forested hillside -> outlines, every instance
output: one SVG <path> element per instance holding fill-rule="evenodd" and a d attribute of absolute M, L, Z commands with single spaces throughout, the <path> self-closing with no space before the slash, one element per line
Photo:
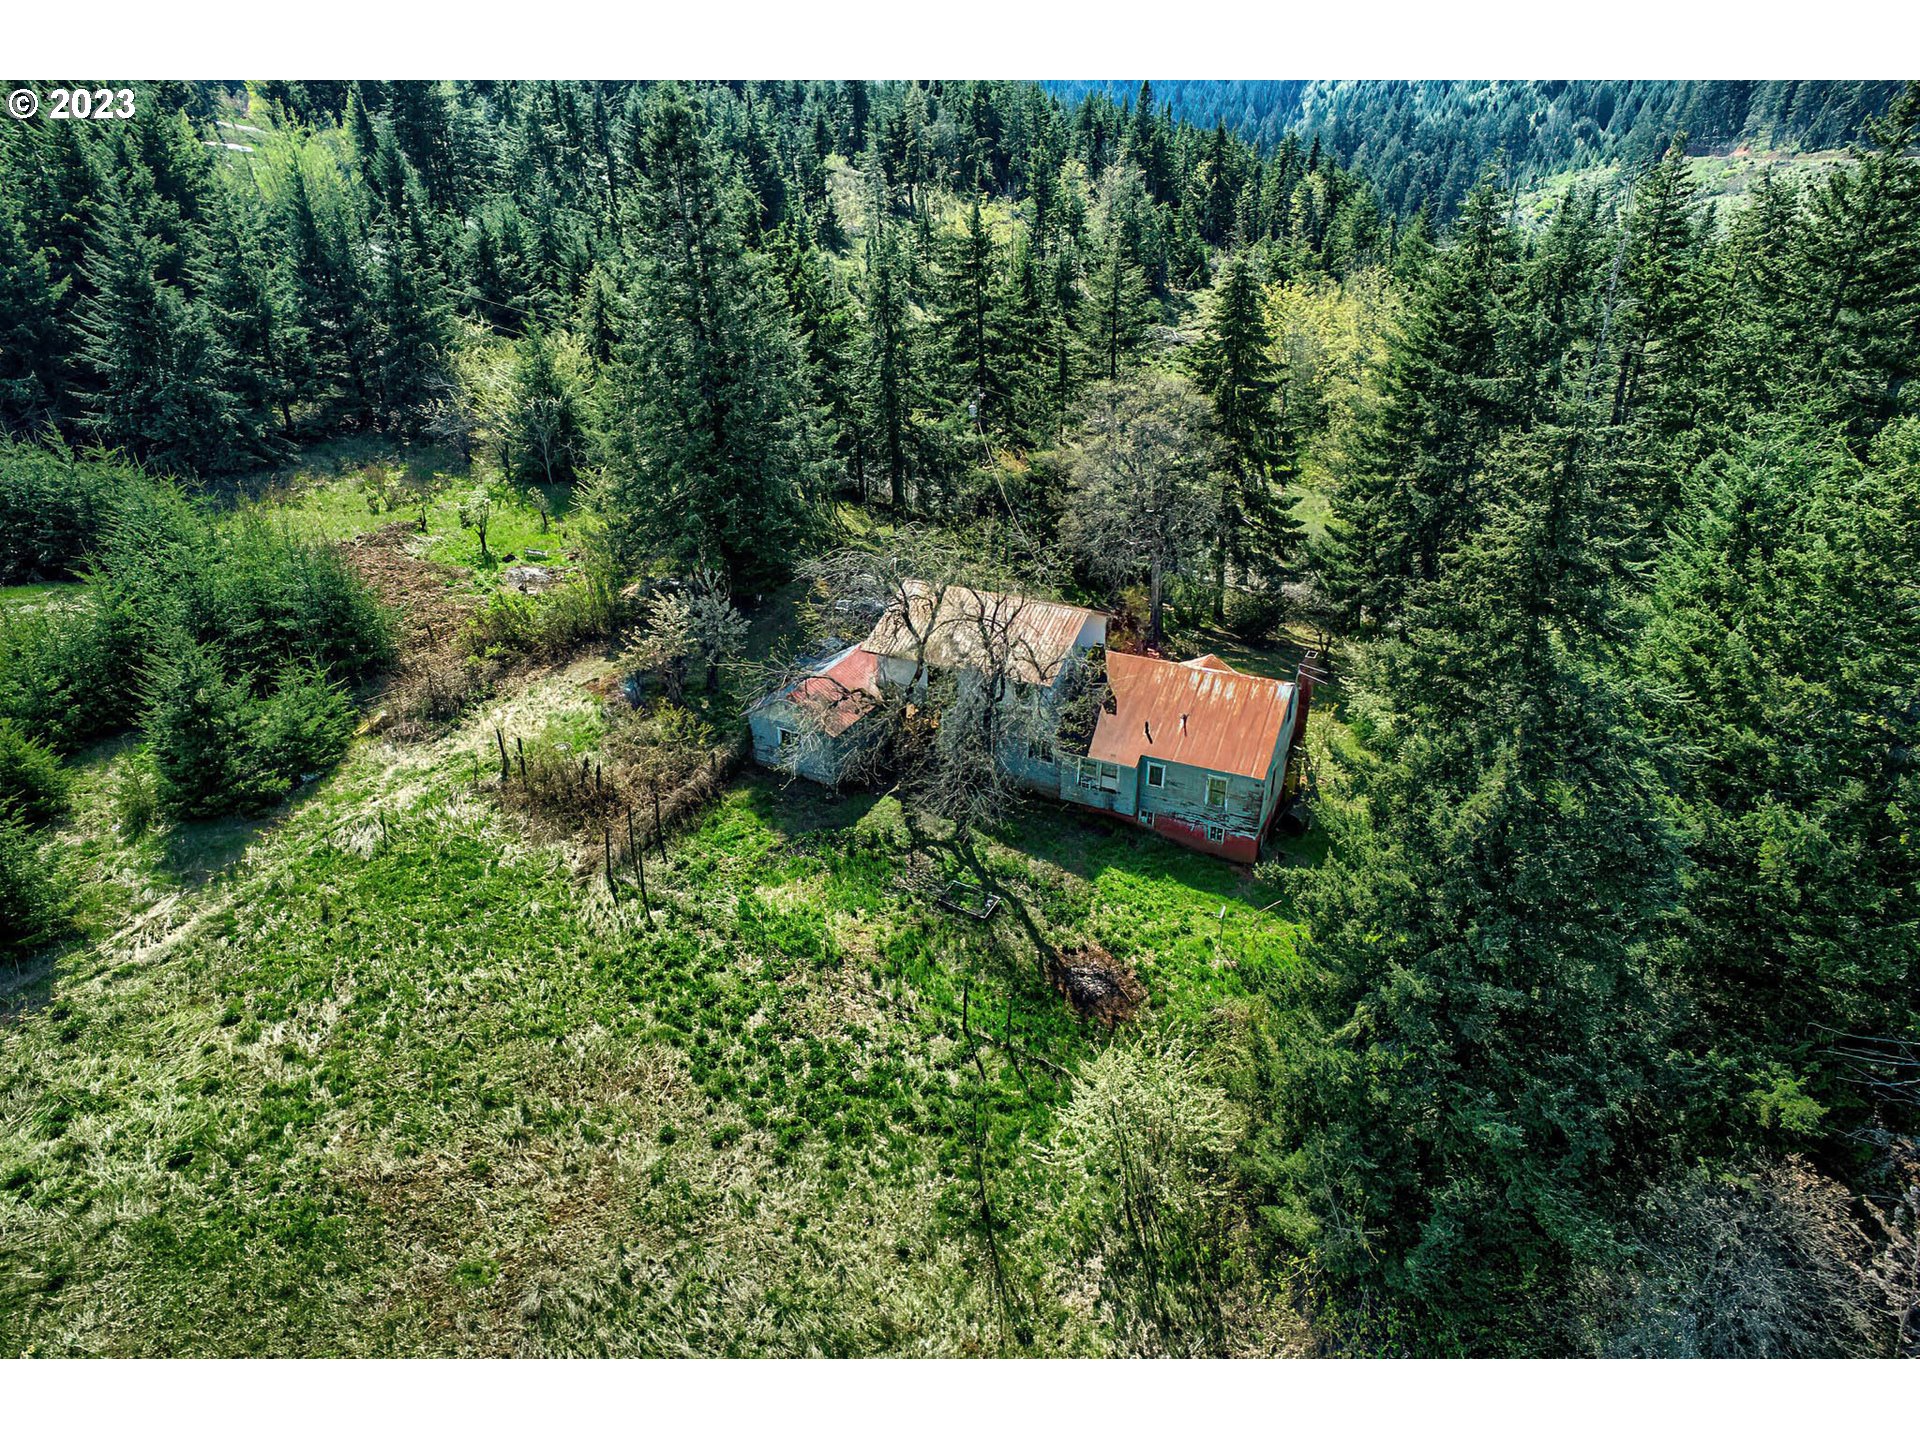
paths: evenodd
<path fill-rule="evenodd" d="M 1920 1339 L 1920 85 L 1311 85 L 1126 95 L 1001 83 L 301 83 L 141 85 L 132 119 L 0 126 L 0 961 L 0 1347 L 65 1351 L 263 1350 L 800 1353 L 1914 1355 Z M 898 773 L 850 798 L 736 776 L 743 710 L 790 658 L 867 616 L 858 580 L 929 574 L 1101 606 L 1132 641 L 1288 676 L 1308 646 L 1335 672 L 1312 712 L 1314 833 L 1245 872 L 990 791 L 1000 694 L 958 690 L 934 719 L 901 706 Z M 1695 192 L 1688 143 L 1854 144 L 1842 162 L 1715 211 Z M 1074 1019 L 1055 962 L 1096 951 L 1131 965 L 1126 1017 Z M 926 900 L 931 875 L 1008 897 L 981 928 Z M 1627 162 L 1523 212 L 1519 151 L 1536 172 Z"/>
<path fill-rule="evenodd" d="M 1365 167 L 1393 214 L 1410 215 L 1424 206 L 1449 219 L 1488 162 L 1500 163 L 1510 183 L 1523 185 L 1560 173 L 1616 162 L 1637 165 L 1657 158 L 1676 134 L 1686 134 L 1695 153 L 1743 148 L 1814 152 L 1851 144 L 1901 90 L 1898 81 L 1152 81 L 1150 94 L 1175 117 L 1201 127 L 1222 123 L 1267 152 L 1292 135 L 1303 143 L 1315 139 L 1343 163 Z M 1048 89 L 1070 102 L 1096 91 L 1119 103 L 1135 98 L 1138 82 L 1049 82 Z"/>

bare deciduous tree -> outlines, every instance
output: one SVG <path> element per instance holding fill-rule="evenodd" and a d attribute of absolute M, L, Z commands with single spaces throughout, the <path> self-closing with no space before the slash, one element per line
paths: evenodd
<path fill-rule="evenodd" d="M 1615 1354 L 1712 1358 L 1779 1358 L 1886 1354 L 1897 1328 L 1889 1321 L 1895 1297 L 1874 1265 L 1874 1243 L 1856 1216 L 1847 1189 L 1792 1157 L 1754 1176 L 1727 1179 L 1702 1175 L 1649 1193 L 1638 1238 L 1638 1262 L 1627 1278 L 1621 1325 L 1606 1348 Z"/>
<path fill-rule="evenodd" d="M 944 538 L 914 527 L 902 527 L 884 552 L 845 549 L 809 565 L 817 629 L 837 635 L 881 633 L 884 652 L 903 664 L 910 677 L 904 684 L 882 684 L 850 745 L 844 743 L 846 776 L 874 780 L 890 769 L 927 810 L 953 820 L 961 837 L 1001 817 L 1016 796 L 1019 782 L 999 759 L 1016 756 L 1035 740 L 1048 740 L 1057 721 L 1045 691 L 1047 657 L 1036 655 L 1023 620 L 1032 602 Z M 760 677 L 764 694 L 808 684 L 812 701 L 797 714 L 800 747 L 824 744 L 837 707 L 854 692 L 792 659 L 766 668 Z"/>
<path fill-rule="evenodd" d="M 1074 490 L 1062 531 L 1068 548 L 1088 570 L 1114 583 L 1145 581 L 1149 588 L 1149 644 L 1157 648 L 1163 642 L 1163 601 L 1165 580 L 1203 565 L 1216 524 L 1218 501 L 1209 483 L 1209 422 L 1206 402 L 1188 382 L 1174 376 L 1149 372 L 1117 383 L 1103 383 L 1092 388 L 1070 451 Z"/>

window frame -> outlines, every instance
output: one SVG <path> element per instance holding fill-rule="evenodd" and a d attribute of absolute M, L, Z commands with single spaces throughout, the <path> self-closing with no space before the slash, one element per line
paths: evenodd
<path fill-rule="evenodd" d="M 1145 782 L 1148 787 L 1158 789 L 1165 788 L 1166 768 L 1164 762 L 1148 761 L 1145 764 Z M 1159 778 L 1154 778 L 1157 771 Z"/>
<path fill-rule="evenodd" d="M 1226 810 L 1229 798 L 1229 776 L 1209 773 L 1206 780 L 1205 801 L 1206 808 Z M 1216 802 L 1213 798 L 1214 786 L 1217 781 L 1219 787 L 1220 799 Z"/>
<path fill-rule="evenodd" d="M 1224 824 L 1213 822 L 1206 822 L 1205 827 L 1206 840 L 1210 843 L 1224 843 L 1226 832 Z"/>
<path fill-rule="evenodd" d="M 784 752 L 797 748 L 800 738 L 798 732 L 783 725 L 776 724 L 776 751 Z"/>

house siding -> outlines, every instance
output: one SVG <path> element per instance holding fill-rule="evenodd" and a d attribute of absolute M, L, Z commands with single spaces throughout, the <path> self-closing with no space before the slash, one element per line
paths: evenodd
<path fill-rule="evenodd" d="M 755 708 L 748 716 L 752 753 L 755 762 L 768 769 L 801 776 L 828 786 L 838 786 L 856 742 L 857 725 L 837 737 L 813 735 L 794 753 L 783 753 L 779 743 L 779 730 L 783 727 L 797 734 L 804 734 L 792 705 L 778 701 Z"/>

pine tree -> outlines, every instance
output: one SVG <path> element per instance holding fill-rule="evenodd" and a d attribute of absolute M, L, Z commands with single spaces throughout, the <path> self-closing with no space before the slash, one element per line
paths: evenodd
<path fill-rule="evenodd" d="M 157 277 L 165 247 L 137 224 L 122 187 L 114 181 L 100 200 L 99 241 L 89 260 L 90 297 L 79 315 L 85 358 L 94 380 L 88 426 L 104 443 L 120 447 L 159 470 L 192 475 L 219 471 L 234 463 L 246 445 L 246 432 L 233 396 L 222 387 L 230 366 L 229 352 L 203 307 Z"/>
<path fill-rule="evenodd" d="M 1664 1045 L 1649 973 L 1673 903 L 1677 858 L 1663 815 L 1654 758 L 1631 725 L 1619 676 L 1621 508 L 1590 422 L 1579 419 L 1512 442 L 1486 473 L 1498 490 L 1483 531 L 1410 612 L 1404 637 L 1378 645 L 1362 678 L 1379 703 L 1380 758 L 1364 765 L 1345 804 L 1320 811 L 1338 832 L 1333 861 L 1308 880 L 1300 902 L 1310 939 L 1312 1040 L 1278 1052 L 1266 1095 L 1274 1117 L 1256 1144 L 1255 1168 L 1272 1188 L 1268 1219 L 1286 1242 L 1308 1251 L 1334 1288 L 1334 1328 L 1351 1327 L 1349 1342 L 1458 1354 L 1565 1350 L 1564 1318 L 1587 1269 L 1614 1256 L 1615 1234 L 1656 1156 Z"/>
<path fill-rule="evenodd" d="M 623 561 L 635 563 L 659 551 L 718 567 L 734 578 L 776 574 L 790 564 L 814 522 L 820 474 L 814 416 L 787 310 L 762 262 L 745 250 L 744 196 L 708 146 L 701 113 L 678 86 L 666 85 L 649 95 L 639 140 L 644 159 L 630 223 L 623 227 L 632 248 L 632 336 L 619 357 L 614 378 L 614 453 L 621 462 L 608 498 L 615 543 Z"/>
<path fill-rule="evenodd" d="M 1261 286 L 1252 264 L 1243 256 L 1229 260 L 1215 288 L 1204 331 L 1193 352 L 1192 365 L 1201 390 L 1212 400 L 1216 418 L 1220 491 L 1219 528 L 1214 548 L 1213 609 L 1215 621 L 1223 620 L 1225 592 L 1233 576 L 1255 574 L 1270 581 L 1289 573 L 1297 557 L 1301 534 L 1285 491 L 1296 470 L 1297 441 L 1281 412 L 1279 372 L 1271 353 L 1272 343 Z"/>
<path fill-rule="evenodd" d="M 0 189 L 0 435 L 37 435 L 58 423 L 68 405 L 66 368 L 59 312 L 68 282 L 54 280 L 46 251 L 30 249 L 11 198 Z"/>

